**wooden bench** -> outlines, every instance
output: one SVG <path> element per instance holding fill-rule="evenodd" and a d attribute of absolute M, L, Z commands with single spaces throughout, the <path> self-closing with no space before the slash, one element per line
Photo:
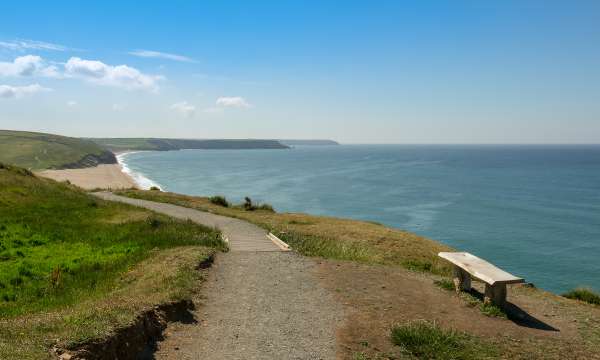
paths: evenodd
<path fill-rule="evenodd" d="M 485 288 L 484 303 L 491 303 L 502 308 L 506 305 L 506 284 L 524 283 L 524 279 L 517 277 L 500 269 L 486 261 L 467 252 L 441 252 L 437 255 L 449 261 L 454 265 L 454 282 L 456 291 L 459 292 L 462 290 L 467 291 L 471 291 L 471 277 L 481 280 L 485 283 Z"/>

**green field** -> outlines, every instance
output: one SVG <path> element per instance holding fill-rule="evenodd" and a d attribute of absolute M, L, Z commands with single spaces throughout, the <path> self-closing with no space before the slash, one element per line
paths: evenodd
<path fill-rule="evenodd" d="M 41 339 L 59 333 L 62 340 L 73 343 L 110 331 L 113 327 L 131 320 L 140 306 L 150 299 L 160 301 L 170 298 L 196 283 L 184 281 L 188 274 L 177 272 L 164 282 L 171 284 L 158 290 L 154 289 L 165 267 L 159 265 L 154 274 L 144 271 L 148 284 L 137 286 L 138 290 L 127 292 L 131 299 L 117 306 L 110 305 L 90 318 L 89 312 L 103 306 L 89 305 L 115 296 L 121 288 L 135 286 L 139 276 L 124 282 L 122 277 L 143 264 L 147 269 L 157 265 L 161 256 L 180 247 L 186 247 L 185 253 L 198 255 L 181 265 L 185 268 L 208 252 L 193 249 L 224 249 L 219 232 L 190 222 L 177 220 L 123 204 L 103 201 L 69 185 L 35 177 L 27 170 L 0 164 L 0 358 L 13 351 L 30 351 L 20 346 L 27 342 L 39 352 L 45 344 Z M 25 327 L 28 336 L 12 343 L 8 334 L 18 330 L 23 317 L 29 319 L 41 316 L 41 327 Z M 69 318 L 55 317 L 47 315 L 70 311 Z M 177 261 L 165 260 L 173 266 L 172 271 L 178 270 Z M 79 321 L 77 327 L 67 322 Z"/>
<path fill-rule="evenodd" d="M 17 131 L 0 130 L 0 162 L 11 164 L 34 170 L 47 169 L 58 169 L 66 167 L 85 167 L 86 163 L 92 166 L 95 165 L 94 159 L 106 158 L 109 162 L 112 157 L 106 150 L 97 144 L 88 140 L 81 139 L 49 134 Z"/>

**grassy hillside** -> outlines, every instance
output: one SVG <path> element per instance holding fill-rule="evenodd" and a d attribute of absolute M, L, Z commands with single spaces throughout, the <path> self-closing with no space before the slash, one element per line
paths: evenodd
<path fill-rule="evenodd" d="M 341 303 L 352 309 L 348 320 L 338 328 L 338 339 L 346 356 L 340 358 L 365 359 L 536 359 L 540 358 L 557 359 L 571 358 L 596 359 L 600 353 L 600 307 L 582 302 L 593 302 L 597 298 L 581 290 L 571 296 L 584 301 L 575 301 L 549 293 L 531 286 L 510 285 L 509 300 L 512 304 L 506 311 L 483 303 L 483 284 L 474 281 L 475 291 L 456 294 L 447 263 L 440 262 L 436 252 L 449 250 L 446 246 L 417 235 L 370 222 L 294 213 L 276 213 L 267 206 L 232 205 L 222 197 L 195 197 L 157 191 L 124 190 L 119 193 L 132 197 L 165 202 L 248 220 L 271 231 L 292 246 L 294 250 L 304 255 L 321 257 L 329 260 L 317 262 L 318 275 Z"/>
<path fill-rule="evenodd" d="M 404 231 L 387 227 L 376 223 L 322 216 L 294 213 L 278 213 L 266 210 L 245 211 L 243 206 L 223 206 L 218 204 L 227 204 L 227 201 L 214 201 L 220 197 L 211 198 L 190 196 L 156 191 L 126 190 L 119 193 L 127 196 L 149 200 L 171 203 L 228 216 L 244 219 L 269 230 L 289 244 L 296 250 L 304 255 L 381 264 L 400 265 L 410 269 L 440 273 L 448 273 L 449 269 L 447 264 L 439 259 L 437 252 L 448 251 L 448 247 L 429 239 Z"/>
<path fill-rule="evenodd" d="M 35 177 L 27 170 L 0 164 L 0 359 L 19 354 L 18 358 L 41 358 L 50 345 L 47 339 L 59 339 L 64 344 L 75 344 L 107 333 L 135 318 L 141 309 L 182 295 L 198 282 L 188 281 L 197 262 L 215 249 L 224 249 L 223 244 L 217 231 L 189 222 L 181 221 L 123 204 L 102 201 L 69 185 Z M 141 267 L 146 268 L 135 277 L 135 270 Z M 10 337 L 15 333 L 22 333 L 21 338 Z M 186 250 L 172 252 L 183 246 Z"/>
<path fill-rule="evenodd" d="M 150 150 L 161 151 L 187 149 L 285 149 L 289 147 L 282 144 L 278 141 L 274 140 L 246 139 L 234 140 L 220 139 L 222 140 L 196 139 L 168 139 L 146 138 L 94 138 L 90 140 L 104 147 L 113 151 L 140 150 Z"/>
<path fill-rule="evenodd" d="M 96 165 L 98 163 L 115 163 L 116 161 L 113 155 L 97 144 L 88 140 L 41 133 L 0 130 L 0 162 L 11 164 L 34 170 L 47 169 L 76 168 Z"/>

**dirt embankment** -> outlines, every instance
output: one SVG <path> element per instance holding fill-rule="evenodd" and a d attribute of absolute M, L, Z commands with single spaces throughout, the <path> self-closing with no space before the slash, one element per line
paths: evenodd
<path fill-rule="evenodd" d="M 164 332 L 169 322 L 191 323 L 195 322 L 192 312 L 195 308 L 195 303 L 190 299 L 184 299 L 158 305 L 139 314 L 130 325 L 117 329 L 108 337 L 89 341 L 67 349 L 56 347 L 52 349 L 54 357 L 63 360 L 104 360 L 150 358 L 152 353 L 156 350 L 156 344 L 164 338 Z M 211 255 L 195 267 L 197 271 L 206 271 L 211 267 L 215 257 Z"/>

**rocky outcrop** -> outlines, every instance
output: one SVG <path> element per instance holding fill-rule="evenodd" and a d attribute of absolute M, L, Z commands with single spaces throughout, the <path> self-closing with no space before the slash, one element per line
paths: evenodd
<path fill-rule="evenodd" d="M 116 164 L 117 160 L 115 156 L 112 152 L 108 151 L 104 151 L 99 154 L 88 154 L 81 159 L 76 162 L 65 164 L 54 168 L 58 170 L 67 169 L 75 169 L 93 167 L 97 166 L 101 164 Z"/>

